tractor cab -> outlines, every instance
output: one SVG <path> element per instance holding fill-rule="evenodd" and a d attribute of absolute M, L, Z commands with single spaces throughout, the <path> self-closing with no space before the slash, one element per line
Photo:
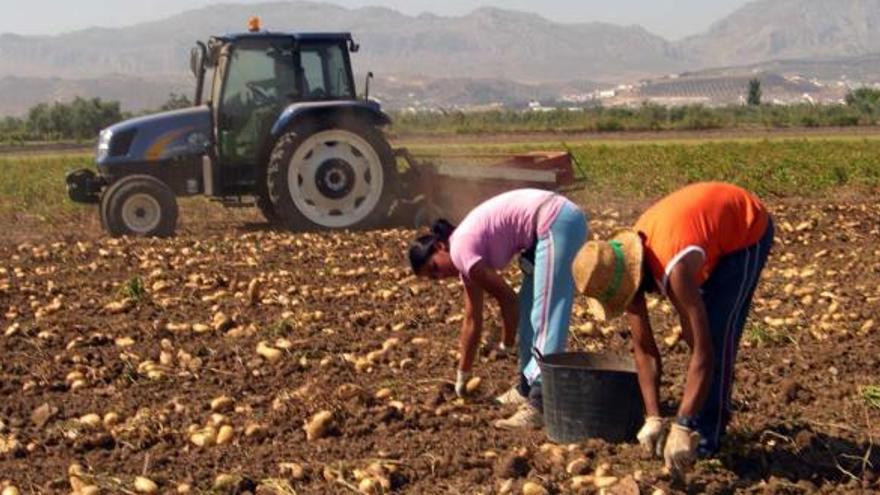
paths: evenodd
<path fill-rule="evenodd" d="M 358 49 L 349 33 L 292 34 L 267 32 L 257 30 L 249 33 L 212 37 L 206 45 L 199 43 L 193 51 L 192 67 L 197 80 L 196 105 L 201 104 L 203 97 L 211 111 L 213 126 L 214 157 L 217 168 L 217 182 L 223 184 L 223 194 L 238 194 L 252 190 L 258 163 L 266 159 L 265 154 L 273 137 L 272 130 L 282 113 L 293 104 L 356 101 L 356 95 L 349 53 Z M 207 71 L 213 75 L 204 90 Z"/>
<path fill-rule="evenodd" d="M 268 32 L 251 32 L 243 34 L 211 38 L 207 45 L 198 45 L 193 53 L 193 67 L 197 80 L 197 105 L 201 104 L 204 82 L 208 69 L 212 74 L 206 98 L 214 126 L 214 156 L 222 176 L 220 182 L 229 185 L 227 193 L 235 193 L 240 188 L 248 189 L 253 180 L 257 164 L 262 160 L 277 120 L 287 108 L 294 104 L 347 101 L 355 101 L 356 97 L 349 53 L 358 49 L 349 33 L 306 34 L 280 34 Z"/>

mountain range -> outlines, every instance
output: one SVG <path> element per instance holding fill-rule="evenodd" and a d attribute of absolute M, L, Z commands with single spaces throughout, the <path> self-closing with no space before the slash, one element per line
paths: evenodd
<path fill-rule="evenodd" d="M 492 88 L 514 87 L 520 94 L 533 88 L 537 98 L 550 88 L 576 83 L 581 87 L 618 84 L 685 71 L 782 60 L 845 59 L 880 52 L 880 0 L 755 0 L 710 27 L 706 32 L 674 43 L 637 26 L 619 26 L 603 23 L 561 24 L 534 14 L 484 7 L 463 16 L 447 17 L 428 14 L 408 16 L 387 8 L 370 7 L 350 9 L 324 3 L 297 1 L 243 5 L 223 4 L 190 11 L 159 21 L 112 29 L 94 28 L 53 36 L 0 35 L 0 87 L 7 91 L 0 99 L 0 113 L 20 113 L 30 104 L 49 99 L 63 99 L 73 94 L 120 98 L 127 109 L 156 107 L 162 94 L 189 88 L 187 79 L 189 47 L 211 35 L 242 31 L 250 15 L 259 15 L 269 31 L 351 31 L 364 48 L 353 60 L 358 73 L 373 70 L 382 80 L 408 82 L 390 87 L 425 86 L 440 80 L 454 83 L 452 94 L 469 85 L 463 81 L 473 80 L 478 91 L 494 97 Z"/>

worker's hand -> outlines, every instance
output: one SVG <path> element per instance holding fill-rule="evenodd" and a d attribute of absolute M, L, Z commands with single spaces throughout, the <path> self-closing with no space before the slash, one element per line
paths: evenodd
<path fill-rule="evenodd" d="M 677 424 L 672 424 L 668 437 L 666 441 L 664 452 L 665 464 L 675 478 L 683 478 L 693 465 L 696 459 L 696 452 L 700 437 L 698 432 Z"/>
<path fill-rule="evenodd" d="M 664 431 L 664 423 L 663 418 L 656 416 L 650 416 L 645 419 L 645 423 L 637 435 L 637 438 L 644 451 L 650 455 L 660 457 L 662 453 L 662 439 Z"/>
<path fill-rule="evenodd" d="M 456 378 L 455 389 L 456 395 L 460 398 L 464 398 L 467 394 L 466 385 L 471 376 L 471 373 L 466 371 L 458 370 Z"/>

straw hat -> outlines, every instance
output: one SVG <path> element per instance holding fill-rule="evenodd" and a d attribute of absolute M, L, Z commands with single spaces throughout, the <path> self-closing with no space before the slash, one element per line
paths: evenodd
<path fill-rule="evenodd" d="M 572 265 L 572 270 L 577 290 L 588 297 L 589 311 L 600 321 L 613 318 L 622 314 L 635 295 L 640 285 L 643 271 L 642 265 L 644 248 L 639 234 L 631 230 L 617 232 L 609 241 L 590 241 L 581 248 Z"/>

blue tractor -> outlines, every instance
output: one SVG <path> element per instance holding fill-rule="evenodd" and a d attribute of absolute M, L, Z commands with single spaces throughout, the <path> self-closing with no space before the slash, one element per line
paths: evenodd
<path fill-rule="evenodd" d="M 205 195 L 229 206 L 257 206 L 272 225 L 296 231 L 371 228 L 383 220 L 396 193 L 398 175 L 395 156 L 381 130 L 391 122 L 378 103 L 357 96 L 349 55 L 359 49 L 349 33 L 284 33 L 261 31 L 257 20 L 252 20 L 249 32 L 211 38 L 207 43 L 199 42 L 192 52 L 191 67 L 196 79 L 195 107 L 123 121 L 100 132 L 97 148 L 97 173 L 82 169 L 67 175 L 68 191 L 73 201 L 100 204 L 100 217 L 106 230 L 114 236 L 166 237 L 174 234 L 178 216 L 177 197 Z M 205 80 L 209 70 L 213 77 L 205 95 Z"/>

